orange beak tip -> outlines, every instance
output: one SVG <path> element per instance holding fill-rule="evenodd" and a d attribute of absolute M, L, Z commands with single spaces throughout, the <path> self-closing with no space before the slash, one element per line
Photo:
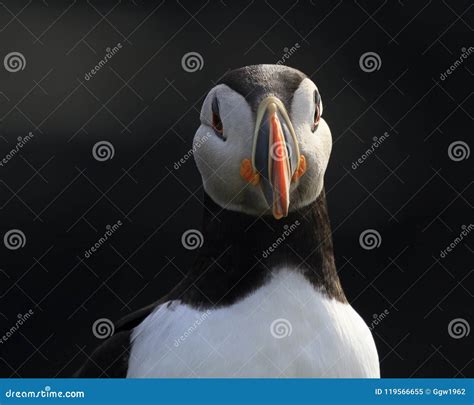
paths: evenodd
<path fill-rule="evenodd" d="M 286 216 L 287 216 L 282 213 L 278 212 L 274 210 L 273 209 L 273 214 L 274 218 L 278 220 Z"/>

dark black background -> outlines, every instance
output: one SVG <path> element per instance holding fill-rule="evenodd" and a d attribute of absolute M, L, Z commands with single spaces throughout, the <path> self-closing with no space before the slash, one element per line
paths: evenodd
<path fill-rule="evenodd" d="M 448 146 L 455 141 L 472 142 L 472 55 L 443 82 L 439 76 L 471 45 L 472 5 L 469 1 L 447 2 L 372 1 L 348 2 L 327 1 L 265 2 L 198 1 L 180 2 L 47 2 L 8 1 L 0 5 L 0 57 L 17 50 L 27 58 L 25 70 L 11 74 L 0 65 L 0 156 L 4 157 L 20 137 L 31 131 L 36 135 L 0 172 L 0 236 L 10 229 L 22 229 L 27 239 L 25 248 L 10 251 L 0 244 L 0 335 L 16 323 L 17 314 L 33 310 L 35 315 L 0 347 L 0 375 L 17 377 L 70 376 L 100 342 L 92 333 L 92 322 L 101 317 L 116 319 L 160 297 L 180 280 L 196 253 L 183 248 L 180 239 L 185 229 L 200 228 L 202 185 L 192 158 L 176 171 L 173 166 L 190 148 L 204 95 L 227 70 L 245 65 L 277 62 L 296 42 L 301 46 L 286 63 L 310 75 L 321 91 L 326 119 L 333 133 L 334 147 L 325 181 L 339 273 L 349 301 L 369 324 L 374 314 L 389 310 L 389 314 L 373 331 L 384 377 L 472 377 L 471 336 L 455 340 L 448 335 L 448 324 L 454 318 L 472 319 L 472 239 L 467 239 L 443 260 L 438 255 L 472 220 L 472 158 L 457 162 L 448 157 Z M 124 224 L 97 253 L 85 261 L 84 252 L 105 232 L 105 226 L 121 220 Z M 114 144 L 115 158 L 105 162 L 96 162 L 91 153 L 93 145 L 104 139 Z M 376 229 L 383 239 L 380 247 L 371 251 L 360 248 L 359 234 L 366 229 Z M 203 55 L 204 68 L 191 74 L 182 69 L 181 57 L 191 50 Z M 381 69 L 368 74 L 359 68 L 359 57 L 370 50 L 381 55 Z M 385 131 L 391 136 L 357 171 L 350 166 Z M 89 82 L 83 78 L 118 41 L 124 46 Z"/>

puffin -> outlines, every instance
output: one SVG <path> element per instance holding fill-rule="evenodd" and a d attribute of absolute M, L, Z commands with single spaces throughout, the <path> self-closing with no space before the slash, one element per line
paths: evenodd
<path fill-rule="evenodd" d="M 336 269 L 324 185 L 324 177 L 332 147 L 331 131 L 322 116 L 323 106 L 319 89 L 312 80 L 299 70 L 287 66 L 262 64 L 239 68 L 228 72 L 207 94 L 200 113 L 200 123 L 193 140 L 194 158 L 203 182 L 205 208 L 202 222 L 201 243 L 194 262 L 181 282 L 164 297 L 116 322 L 114 334 L 99 346 L 76 373 L 76 377 L 116 377 L 139 378 L 174 377 L 259 378 L 380 378 L 379 358 L 371 331 L 346 298 Z"/>

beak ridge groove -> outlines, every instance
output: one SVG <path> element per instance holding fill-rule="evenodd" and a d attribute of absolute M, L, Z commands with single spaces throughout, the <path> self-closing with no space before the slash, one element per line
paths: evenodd
<path fill-rule="evenodd" d="M 267 202 L 272 209 L 273 216 L 277 219 L 287 216 L 290 203 L 290 187 L 293 176 L 297 170 L 300 159 L 299 148 L 295 132 L 284 105 L 278 98 L 271 96 L 263 100 L 259 105 L 255 130 L 252 158 L 252 165 L 260 175 L 262 192 Z"/>

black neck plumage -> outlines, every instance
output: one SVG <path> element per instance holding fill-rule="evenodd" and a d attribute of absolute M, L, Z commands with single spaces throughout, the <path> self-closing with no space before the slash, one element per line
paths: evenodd
<path fill-rule="evenodd" d="M 193 306 L 206 307 L 229 305 L 244 297 L 262 285 L 273 271 L 283 268 L 301 272 L 313 285 L 331 297 L 343 302 L 345 299 L 335 267 L 331 233 L 327 211 L 325 194 L 323 190 L 317 200 L 306 207 L 292 212 L 285 218 L 277 220 L 270 216 L 256 217 L 223 209 L 219 206 L 205 193 L 205 203 L 207 209 L 204 214 L 203 227 L 204 244 L 200 249 L 196 260 L 187 277 L 187 285 L 181 296 L 182 300 Z"/>

